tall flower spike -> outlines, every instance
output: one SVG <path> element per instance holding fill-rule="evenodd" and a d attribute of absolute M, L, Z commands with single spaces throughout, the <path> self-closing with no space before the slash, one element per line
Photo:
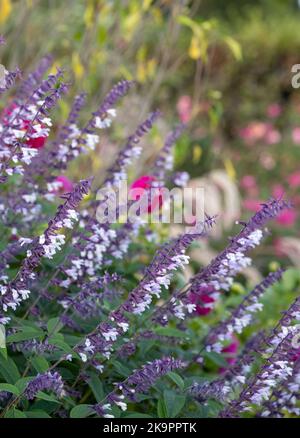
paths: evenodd
<path fill-rule="evenodd" d="M 98 353 L 102 353 L 104 357 L 109 358 L 113 345 L 120 335 L 125 333 L 129 327 L 129 321 L 126 314 L 141 315 L 148 309 L 154 297 L 159 298 L 163 288 L 168 289 L 172 278 L 172 273 L 178 269 L 183 268 L 189 261 L 189 257 L 184 253 L 189 245 L 196 239 L 202 237 L 207 234 L 208 229 L 212 226 L 213 218 L 208 218 L 204 223 L 200 224 L 196 231 L 184 234 L 169 243 L 158 249 L 149 267 L 147 268 L 143 278 L 135 289 L 130 292 L 126 300 L 115 310 L 111 312 L 108 316 L 107 322 L 102 322 L 91 335 L 87 336 L 83 344 L 76 349 L 84 362 Z M 194 306 L 190 304 L 186 304 L 179 302 L 175 311 L 181 313 L 185 310 L 192 313 L 194 310 Z"/>
<path fill-rule="evenodd" d="M 44 75 L 51 66 L 53 62 L 53 57 L 50 55 L 45 55 L 40 61 L 36 67 L 21 84 L 19 91 L 17 92 L 16 101 L 23 101 L 30 96 L 32 92 L 38 85 L 42 79 Z"/>
<path fill-rule="evenodd" d="M 110 412 L 113 404 L 117 406 L 124 411 L 127 409 L 127 400 L 137 402 L 137 395 L 146 393 L 157 380 L 170 372 L 179 368 L 183 368 L 187 365 L 183 361 L 170 357 L 163 357 L 165 358 L 157 359 L 148 363 L 135 371 L 123 382 L 116 384 L 116 389 L 107 396 L 104 401 L 93 406 L 93 409 L 96 413 L 99 416 L 107 418 L 113 418 L 113 416 Z"/>
<path fill-rule="evenodd" d="M 64 384 L 61 375 L 57 372 L 51 372 L 50 371 L 40 374 L 34 379 L 28 383 L 24 393 L 25 398 L 28 400 L 33 400 L 36 396 L 38 392 L 46 390 L 54 392 L 58 398 L 62 398 L 65 394 L 64 388 Z"/>
<path fill-rule="evenodd" d="M 221 352 L 223 347 L 222 343 L 226 340 L 231 340 L 234 334 L 241 334 L 245 328 L 252 323 L 255 313 L 262 310 L 263 304 L 259 302 L 266 290 L 272 285 L 280 280 L 284 271 L 280 269 L 275 272 L 271 273 L 248 294 L 243 300 L 240 305 L 235 308 L 228 318 L 211 329 L 206 338 L 204 343 L 207 351 L 212 351 Z"/>
<path fill-rule="evenodd" d="M 7 312 L 9 308 L 15 310 L 21 303 L 29 297 L 30 291 L 28 288 L 31 281 L 35 276 L 34 271 L 39 266 L 40 262 L 43 257 L 50 258 L 59 250 L 65 242 L 65 235 L 56 233 L 62 228 L 72 228 L 74 221 L 78 220 L 78 216 L 76 210 L 80 202 L 90 189 L 91 181 L 84 180 L 77 184 L 72 192 L 64 195 L 65 202 L 58 207 L 56 215 L 49 221 L 48 226 L 44 233 L 38 238 L 33 241 L 31 249 L 27 251 L 27 255 L 22 264 L 14 280 L 8 283 L 0 284 L 0 310 L 1 308 L 0 319 L 0 323 L 7 323 L 9 319 L 4 316 L 2 312 Z"/>
<path fill-rule="evenodd" d="M 268 356 L 258 373 L 251 379 L 236 399 L 231 402 L 228 407 L 223 410 L 220 415 L 222 417 L 236 417 L 247 411 L 252 411 L 254 406 L 260 407 L 264 401 L 269 399 L 272 393 L 273 389 L 280 385 L 292 375 L 296 350 L 293 346 L 292 341 L 293 337 L 299 334 L 299 325 L 293 322 L 300 322 L 300 297 L 298 297 L 285 313 L 278 323 L 265 343 L 268 348 L 263 350 L 262 354 L 268 353 Z"/>

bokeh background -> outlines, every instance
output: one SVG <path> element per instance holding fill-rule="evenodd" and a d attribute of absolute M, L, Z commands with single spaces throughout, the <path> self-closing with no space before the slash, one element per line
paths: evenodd
<path fill-rule="evenodd" d="M 209 213 L 218 213 L 221 218 L 219 227 L 205 251 L 193 255 L 202 263 L 224 245 L 225 239 L 232 233 L 236 218 L 247 217 L 258 208 L 260 202 L 272 196 L 280 196 L 284 194 L 294 202 L 294 211 L 282 213 L 272 228 L 272 233 L 256 256 L 257 269 L 252 269 L 248 274 L 253 281 L 265 270 L 275 267 L 275 263 L 300 267 L 299 207 L 300 201 L 300 90 L 291 87 L 291 66 L 300 62 L 300 4 L 295 0 L 198 0 L 194 1 L 166 0 L 63 0 L 0 0 L 0 31 L 8 42 L 1 50 L 1 63 L 11 68 L 19 65 L 25 76 L 44 54 L 51 53 L 55 59 L 55 66 L 63 68 L 72 87 L 54 115 L 58 124 L 66 115 L 74 94 L 83 90 L 87 92 L 86 118 L 110 87 L 121 78 L 137 80 L 137 86 L 123 102 L 114 128 L 109 137 L 102 139 L 95 152 L 76 161 L 67 173 L 74 180 L 96 173 L 98 179 L 103 178 L 103 171 L 110 163 L 124 138 L 150 109 L 160 108 L 164 115 L 146 145 L 143 157 L 139 164 L 138 173 L 144 174 L 156 151 L 161 147 L 164 135 L 179 119 L 187 124 L 187 130 L 178 143 L 175 153 L 176 168 L 190 172 L 192 184 L 205 186 L 206 192 L 206 208 Z"/>

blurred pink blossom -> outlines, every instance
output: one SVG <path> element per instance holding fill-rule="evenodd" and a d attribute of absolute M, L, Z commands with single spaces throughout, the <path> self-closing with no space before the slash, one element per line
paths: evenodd
<path fill-rule="evenodd" d="M 297 171 L 288 176 L 288 181 L 289 185 L 293 188 L 296 188 L 300 186 L 300 171 Z"/>
<path fill-rule="evenodd" d="M 177 109 L 181 122 L 186 123 L 191 119 L 192 111 L 192 100 L 190 96 L 186 95 L 180 97 L 177 103 Z"/>
<path fill-rule="evenodd" d="M 300 127 L 297 127 L 292 130 L 292 137 L 293 143 L 299 145 L 300 143 Z"/>
<path fill-rule="evenodd" d="M 280 184 L 277 184 L 273 186 L 272 191 L 272 196 L 275 198 L 279 198 L 283 196 L 281 195 L 283 195 L 285 191 L 284 187 Z"/>
<path fill-rule="evenodd" d="M 252 212 L 256 212 L 260 209 L 261 205 L 262 202 L 260 200 L 252 199 L 245 199 L 243 202 L 243 207 L 248 210 Z"/>
<path fill-rule="evenodd" d="M 276 118 L 282 113 L 282 109 L 281 105 L 277 103 L 272 103 L 274 104 L 270 104 L 267 109 L 267 116 L 271 118 Z"/>
<path fill-rule="evenodd" d="M 238 350 L 240 342 L 239 341 L 234 335 L 232 338 L 232 342 L 228 345 L 222 349 L 222 353 L 225 353 L 225 359 L 228 364 L 228 365 L 232 365 L 236 362 L 237 358 Z M 226 369 L 224 368 L 220 368 L 218 373 L 222 373 L 226 371 Z"/>
<path fill-rule="evenodd" d="M 294 225 L 296 220 L 297 216 L 296 212 L 293 210 L 286 210 L 279 214 L 276 220 L 278 224 L 282 225 L 280 226 L 288 227 Z"/>
<path fill-rule="evenodd" d="M 247 175 L 243 176 L 240 183 L 242 188 L 248 190 L 246 189 L 256 188 L 257 186 L 255 177 L 251 175 Z"/>
<path fill-rule="evenodd" d="M 60 187 L 58 191 L 58 192 L 63 193 L 72 191 L 74 186 L 72 181 L 67 177 L 63 175 L 59 175 L 61 176 L 56 177 L 55 182 L 56 182 L 60 183 Z"/>
<path fill-rule="evenodd" d="M 245 142 L 251 145 L 259 141 L 267 142 L 265 143 L 269 144 L 273 144 L 278 143 L 281 139 L 281 135 L 279 131 L 275 129 L 271 123 L 262 122 L 258 121 L 253 121 L 240 130 L 239 133 L 240 137 L 245 140 Z"/>

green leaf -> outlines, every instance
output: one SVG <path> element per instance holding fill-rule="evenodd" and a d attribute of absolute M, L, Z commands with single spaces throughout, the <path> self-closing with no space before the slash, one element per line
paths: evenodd
<path fill-rule="evenodd" d="M 103 390 L 103 386 L 102 383 L 99 378 L 95 373 L 90 373 L 90 377 L 88 380 L 88 384 L 90 387 L 94 395 L 97 402 L 99 402 L 103 399 L 105 395 Z"/>
<path fill-rule="evenodd" d="M 40 356 L 36 356 L 31 359 L 31 362 L 34 368 L 35 368 L 37 372 L 42 373 L 48 370 L 50 366 L 48 362 L 44 357 Z"/>
<path fill-rule="evenodd" d="M 47 330 L 49 335 L 51 336 L 58 332 L 63 326 L 64 325 L 60 322 L 60 318 L 59 317 L 55 317 L 50 319 L 47 324 Z"/>
<path fill-rule="evenodd" d="M 213 363 L 219 367 L 223 367 L 227 368 L 228 366 L 228 364 L 224 357 L 220 354 L 212 351 L 213 352 L 204 352 L 203 355 L 205 357 L 212 361 Z"/>
<path fill-rule="evenodd" d="M 72 348 L 65 342 L 63 337 L 61 334 L 57 334 L 53 336 L 51 336 L 48 340 L 49 344 L 54 345 L 59 348 L 64 352 L 68 354 L 73 352 Z"/>
<path fill-rule="evenodd" d="M 5 383 L 0 383 L 0 392 L 3 391 L 5 391 L 13 394 L 18 396 L 20 393 L 19 389 L 14 385 Z"/>
<path fill-rule="evenodd" d="M 6 381 L 6 382 L 14 384 L 21 376 L 17 367 L 13 360 L 9 357 L 5 358 L 2 356 L 0 356 L 0 372 Z"/>
<path fill-rule="evenodd" d="M 135 412 L 130 412 L 132 413 L 122 416 L 122 418 L 153 418 L 152 416 L 147 414 Z"/>
<path fill-rule="evenodd" d="M 7 343 L 18 342 L 30 339 L 34 339 L 34 338 L 38 339 L 42 339 L 44 337 L 44 333 L 42 330 L 23 327 L 20 332 L 11 335 L 7 337 Z"/>
<path fill-rule="evenodd" d="M 51 418 L 45 411 L 36 409 L 37 410 L 26 411 L 24 412 L 28 418 Z"/>
<path fill-rule="evenodd" d="M 22 377 L 24 378 L 20 378 L 15 384 L 15 385 L 21 393 L 22 392 L 24 391 L 27 385 L 30 381 L 34 379 L 34 377 Z"/>
<path fill-rule="evenodd" d="M 36 394 L 36 398 L 39 399 L 47 401 L 49 401 L 60 404 L 60 401 L 56 400 L 58 399 L 52 395 L 47 394 L 41 391 L 40 391 Z"/>
<path fill-rule="evenodd" d="M 185 385 L 183 380 L 180 375 L 179 375 L 176 373 L 171 371 L 166 375 L 182 390 L 183 390 Z"/>
<path fill-rule="evenodd" d="M 160 335 L 165 336 L 169 336 L 181 338 L 187 338 L 187 337 L 186 333 L 185 333 L 180 330 L 174 328 L 164 327 L 160 327 L 156 329 L 155 328 L 154 332 Z"/>
<path fill-rule="evenodd" d="M 131 373 L 131 370 L 118 361 L 114 360 L 115 361 L 111 361 L 111 363 L 116 370 L 120 375 L 124 377 L 128 377 Z"/>
<path fill-rule="evenodd" d="M 158 401 L 157 408 L 157 414 L 159 418 L 167 418 L 167 411 L 164 400 L 163 399 L 159 399 Z"/>
<path fill-rule="evenodd" d="M 92 414 L 93 412 L 91 408 L 91 405 L 85 404 L 80 404 L 82 405 L 78 405 L 71 409 L 70 416 L 72 418 L 84 418 Z"/>
<path fill-rule="evenodd" d="M 13 408 L 9 410 L 8 410 L 6 414 L 5 413 L 5 418 L 27 418 L 26 414 L 18 409 Z"/>
<path fill-rule="evenodd" d="M 185 395 L 179 395 L 174 391 L 169 390 L 165 390 L 164 393 L 164 400 L 166 408 L 167 417 L 169 418 L 173 418 L 177 416 L 184 406 L 185 405 L 186 397 Z"/>

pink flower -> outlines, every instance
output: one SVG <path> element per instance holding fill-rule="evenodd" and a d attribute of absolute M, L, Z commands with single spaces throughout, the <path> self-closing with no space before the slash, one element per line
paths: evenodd
<path fill-rule="evenodd" d="M 247 190 L 248 189 L 256 188 L 256 181 L 254 176 L 250 175 L 245 175 L 241 180 L 241 187 Z"/>
<path fill-rule="evenodd" d="M 257 121 L 255 121 L 250 123 L 246 126 L 240 130 L 239 134 L 241 138 L 245 140 L 248 144 L 253 144 L 258 141 L 263 139 L 266 134 L 266 133 L 269 128 L 269 124 Z"/>
<path fill-rule="evenodd" d="M 300 127 L 297 127 L 293 129 L 292 133 L 292 137 L 293 143 L 299 145 L 300 143 Z"/>
<path fill-rule="evenodd" d="M 270 127 L 267 131 L 264 137 L 265 142 L 270 145 L 279 143 L 281 140 L 281 136 L 280 132 L 272 127 Z"/>
<path fill-rule="evenodd" d="M 177 103 L 177 109 L 181 122 L 186 123 L 191 119 L 192 111 L 192 100 L 190 96 L 185 95 L 180 97 Z"/>
<path fill-rule="evenodd" d="M 238 339 L 234 336 L 232 338 L 232 342 L 228 345 L 222 349 L 222 353 L 225 353 L 225 359 L 228 364 L 228 365 L 232 365 L 236 362 L 239 345 L 240 344 Z M 221 373 L 225 372 L 227 370 L 224 368 L 220 368 L 219 371 Z"/>
<path fill-rule="evenodd" d="M 55 182 L 61 183 L 60 184 L 60 188 L 58 189 L 58 193 L 64 193 L 69 192 L 73 190 L 73 183 L 70 179 L 63 175 L 59 175 L 61 176 L 56 177 Z"/>
<path fill-rule="evenodd" d="M 282 109 L 281 105 L 277 103 L 272 103 L 274 104 L 270 104 L 267 109 L 267 116 L 271 118 L 276 118 L 282 113 Z"/>
<path fill-rule="evenodd" d="M 148 175 L 144 175 L 132 183 L 130 187 L 130 190 L 135 189 L 142 189 L 146 191 L 151 189 L 156 179 L 154 176 Z M 155 210 L 160 208 L 162 205 L 162 197 L 161 195 L 153 196 L 150 201 L 150 193 L 147 194 L 149 200 L 148 203 L 148 213 L 150 213 Z M 143 193 L 129 193 L 129 198 L 134 201 L 138 201 L 143 195 Z M 146 213 L 146 211 L 141 211 L 142 214 Z"/>
<path fill-rule="evenodd" d="M 278 224 L 283 225 L 281 226 L 288 227 L 294 225 L 295 221 L 296 221 L 297 215 L 295 211 L 293 210 L 288 210 L 284 211 L 278 215 L 276 220 Z"/>
<path fill-rule="evenodd" d="M 260 200 L 252 199 L 247 199 L 243 201 L 243 207 L 248 210 L 252 212 L 257 212 L 261 207 L 261 202 Z"/>
<path fill-rule="evenodd" d="M 293 173 L 288 177 L 288 181 L 289 185 L 293 188 L 296 188 L 300 186 L 300 171 L 297 171 Z"/>
<path fill-rule="evenodd" d="M 196 304 L 196 308 L 195 313 L 201 316 L 204 316 L 209 314 L 213 309 L 213 304 L 216 300 L 209 295 L 208 294 L 204 294 L 199 297 L 195 294 L 191 293 L 189 296 L 191 304 Z"/>
<path fill-rule="evenodd" d="M 280 184 L 275 184 L 277 185 L 274 185 L 272 190 L 272 194 L 274 198 L 279 198 L 283 196 L 281 195 L 283 195 L 285 191 L 284 187 Z"/>

